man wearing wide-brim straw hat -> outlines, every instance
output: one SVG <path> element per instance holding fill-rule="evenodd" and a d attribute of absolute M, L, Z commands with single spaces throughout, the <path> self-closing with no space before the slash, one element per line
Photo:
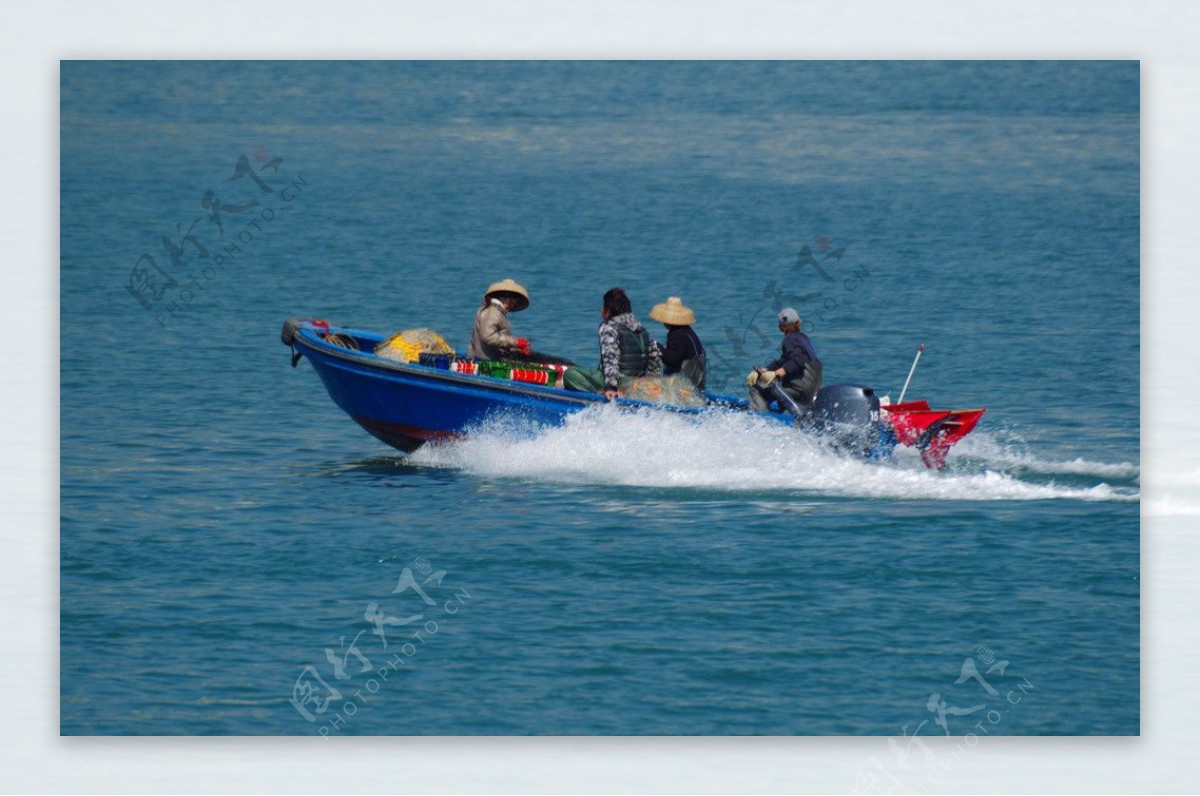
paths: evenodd
<path fill-rule="evenodd" d="M 512 335 L 511 326 L 507 316 L 511 312 L 520 312 L 530 305 L 529 291 L 512 279 L 504 279 L 489 286 L 484 295 L 482 304 L 477 311 L 468 352 L 469 357 L 481 359 L 501 359 L 516 353 L 529 354 L 531 350 L 529 340 Z"/>
<path fill-rule="evenodd" d="M 668 298 L 665 302 L 655 305 L 650 314 L 651 318 L 662 323 L 668 330 L 666 347 L 662 349 L 663 373 L 667 375 L 681 373 L 692 381 L 698 389 L 704 390 L 706 378 L 706 356 L 704 346 L 691 326 L 696 322 L 694 312 L 683 304 L 681 298 L 672 296 Z"/>

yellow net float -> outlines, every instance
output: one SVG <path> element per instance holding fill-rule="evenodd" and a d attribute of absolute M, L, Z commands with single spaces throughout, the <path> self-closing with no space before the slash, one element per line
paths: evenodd
<path fill-rule="evenodd" d="M 381 357 L 402 362 L 417 362 L 422 353 L 445 354 L 453 354 L 454 350 L 441 336 L 431 329 L 419 328 L 398 332 L 375 347 L 375 354 Z"/>

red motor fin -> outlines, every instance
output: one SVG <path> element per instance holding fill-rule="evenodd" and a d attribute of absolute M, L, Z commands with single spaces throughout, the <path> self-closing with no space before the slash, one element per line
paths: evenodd
<path fill-rule="evenodd" d="M 953 411 L 943 420 L 926 432 L 928 436 L 917 443 L 923 461 L 928 468 L 940 470 L 945 467 L 945 461 L 951 447 L 973 430 L 986 410 L 982 409 Z"/>
<path fill-rule="evenodd" d="M 949 417 L 952 413 L 948 410 L 931 410 L 926 407 L 922 409 L 905 409 L 898 412 L 894 411 L 893 407 L 889 407 L 893 429 L 898 441 L 902 444 L 909 446 L 915 445 L 921 435 L 936 423 Z"/>
<path fill-rule="evenodd" d="M 932 469 L 943 469 L 950 448 L 975 428 L 986 409 L 952 410 L 932 410 L 924 400 L 880 407 L 887 410 L 897 441 L 907 446 L 917 447 L 926 466 Z"/>

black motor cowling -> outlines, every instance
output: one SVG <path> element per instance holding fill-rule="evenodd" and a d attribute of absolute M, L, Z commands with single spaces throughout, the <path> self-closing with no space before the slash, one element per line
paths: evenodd
<path fill-rule="evenodd" d="M 871 454 L 879 442 L 880 428 L 880 402 L 873 389 L 862 385 L 839 384 L 824 387 L 818 393 L 813 406 L 811 420 L 812 426 L 841 448 L 865 455 Z"/>

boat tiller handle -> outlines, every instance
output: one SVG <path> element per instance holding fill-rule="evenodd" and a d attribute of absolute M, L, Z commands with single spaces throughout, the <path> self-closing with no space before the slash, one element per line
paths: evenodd
<path fill-rule="evenodd" d="M 783 389 L 778 380 L 774 380 L 768 388 L 771 393 L 778 401 L 781 407 L 785 409 L 798 420 L 802 417 L 807 414 L 807 410 L 803 408 Z"/>

